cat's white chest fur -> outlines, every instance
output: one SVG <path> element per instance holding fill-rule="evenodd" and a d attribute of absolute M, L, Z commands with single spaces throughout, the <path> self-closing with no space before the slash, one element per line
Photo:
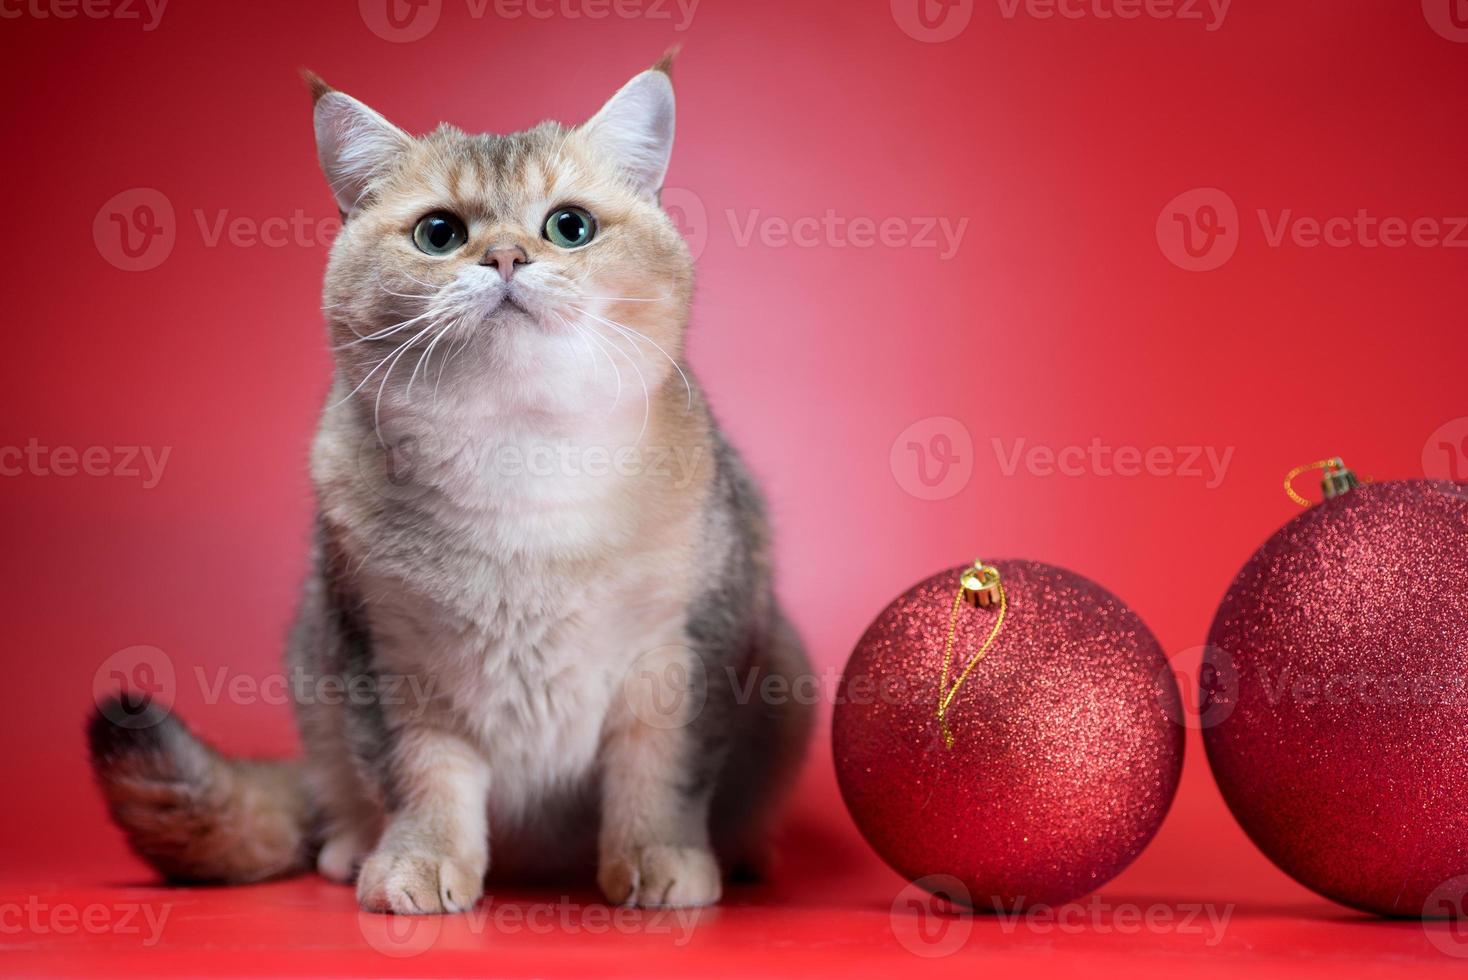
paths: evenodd
<path fill-rule="evenodd" d="M 682 643 L 688 577 L 657 552 L 618 565 L 599 565 L 581 556 L 622 551 L 633 530 L 624 478 L 615 473 L 588 475 L 555 444 L 501 442 L 436 474 L 442 483 L 416 503 L 442 543 L 433 553 L 377 554 L 366 590 L 376 596 L 372 614 L 378 664 L 427 678 L 432 694 L 427 708 L 470 739 L 489 764 L 492 825 L 514 829 L 594 790 L 595 765 L 604 723 L 638 659 L 650 651 Z"/>

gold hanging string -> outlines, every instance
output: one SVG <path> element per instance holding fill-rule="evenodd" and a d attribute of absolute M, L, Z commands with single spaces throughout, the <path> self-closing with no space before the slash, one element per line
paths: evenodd
<path fill-rule="evenodd" d="M 1330 499 L 1354 488 L 1359 485 L 1359 480 L 1353 472 L 1347 468 L 1340 456 L 1296 466 L 1284 478 L 1284 490 L 1292 501 L 1302 507 L 1312 507 L 1312 502 L 1298 493 L 1293 486 L 1295 479 L 1307 472 L 1314 470 L 1326 471 L 1321 487 L 1325 498 Z"/>
<path fill-rule="evenodd" d="M 943 656 L 938 705 L 936 713 L 946 748 L 952 749 L 954 738 L 947 724 L 947 714 L 954 699 L 974 668 L 990 651 L 1004 623 L 1007 612 L 1007 596 L 997 569 L 977 561 L 961 575 L 960 584 L 953 601 Z M 985 607 L 997 603 L 998 609 L 994 624 L 984 642 L 972 656 L 951 686 L 948 679 L 952 665 L 958 618 L 965 600 L 975 605 Z"/>

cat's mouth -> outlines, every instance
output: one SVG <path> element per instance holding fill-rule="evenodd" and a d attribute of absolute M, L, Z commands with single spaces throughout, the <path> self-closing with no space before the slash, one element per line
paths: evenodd
<path fill-rule="evenodd" d="M 538 323 L 545 322 L 545 313 L 540 309 L 541 305 L 530 290 L 516 289 L 512 283 L 509 288 L 501 290 L 490 303 L 482 318 L 483 322 L 490 323 L 502 318 L 521 318 Z"/>
<path fill-rule="evenodd" d="M 496 293 L 483 302 L 479 315 L 480 322 L 488 324 L 505 315 L 512 315 L 517 314 L 530 317 L 530 310 L 519 300 L 506 290 Z"/>
<path fill-rule="evenodd" d="M 499 282 L 497 274 L 491 282 L 475 281 L 469 284 L 471 292 L 466 304 L 472 312 L 471 322 L 493 326 L 519 321 L 526 321 L 545 328 L 552 326 L 557 315 L 550 297 L 541 284 L 522 280 L 521 275 L 509 282 Z"/>

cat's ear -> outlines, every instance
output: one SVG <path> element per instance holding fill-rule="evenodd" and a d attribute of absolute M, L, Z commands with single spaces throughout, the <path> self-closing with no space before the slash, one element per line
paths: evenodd
<path fill-rule="evenodd" d="M 320 165 L 343 216 L 349 216 L 365 201 L 375 182 L 412 143 L 411 137 L 368 106 L 332 88 L 315 75 L 303 72 L 314 97 L 314 127 Z"/>
<path fill-rule="evenodd" d="M 640 191 L 654 195 L 661 189 L 671 157 L 675 126 L 675 98 L 666 60 L 659 66 L 639 74 L 620 89 L 582 129 L 587 138 L 619 168 L 626 174 Z"/>

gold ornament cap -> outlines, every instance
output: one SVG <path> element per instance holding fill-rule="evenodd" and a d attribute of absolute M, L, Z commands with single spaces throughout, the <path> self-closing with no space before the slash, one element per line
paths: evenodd
<path fill-rule="evenodd" d="M 1323 471 L 1322 492 L 1325 499 L 1332 499 L 1343 495 L 1360 486 L 1361 482 L 1355 473 L 1345 465 L 1341 457 L 1334 457 L 1295 467 L 1285 476 L 1284 487 L 1287 495 L 1296 503 L 1302 507 L 1311 507 L 1311 502 L 1299 494 L 1293 487 L 1294 480 L 1303 473 L 1314 470 Z"/>
<path fill-rule="evenodd" d="M 1360 485 L 1360 481 L 1355 473 L 1346 466 L 1338 456 L 1331 461 L 1331 467 L 1327 469 L 1322 481 L 1322 490 L 1326 499 L 1331 499 L 1353 490 Z"/>
<path fill-rule="evenodd" d="M 998 569 L 976 559 L 972 565 L 961 574 L 960 583 L 964 600 L 971 605 L 986 608 L 998 602 L 1001 594 L 1001 577 Z"/>

